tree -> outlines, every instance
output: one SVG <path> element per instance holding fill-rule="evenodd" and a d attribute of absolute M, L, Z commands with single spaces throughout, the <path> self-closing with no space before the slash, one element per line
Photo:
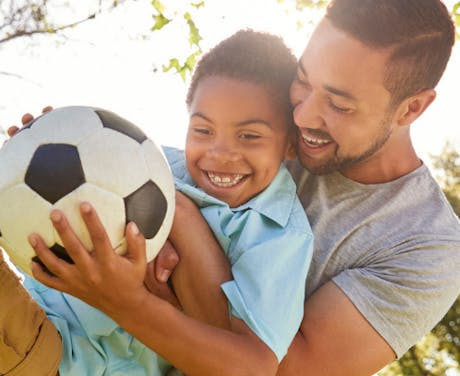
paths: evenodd
<path fill-rule="evenodd" d="M 0 44 L 22 37 L 31 36 L 35 34 L 55 34 L 60 31 L 76 26 L 87 21 L 95 18 L 101 12 L 110 10 L 126 0 L 106 0 L 94 1 L 94 9 L 89 9 L 87 15 L 79 19 L 74 19 L 68 22 L 61 23 L 53 21 L 53 10 L 57 10 L 60 7 L 55 2 L 46 0 L 24 0 L 20 1 L 14 0 L 3 0 L 0 6 Z"/>
<path fill-rule="evenodd" d="M 192 52 L 182 63 L 176 58 L 170 59 L 169 65 L 163 67 L 164 71 L 174 70 L 181 75 L 184 80 L 186 75 L 192 73 L 195 62 L 201 53 L 200 42 L 202 38 L 199 34 L 199 29 L 188 11 L 181 16 L 186 19 L 189 26 L 189 34 L 188 36 Z M 177 11 L 172 13 L 176 15 L 172 17 L 165 17 L 169 9 L 159 0 L 153 0 L 152 4 L 155 10 L 155 24 L 152 30 L 156 31 L 161 29 L 172 22 L 180 20 Z M 288 3 L 295 3 L 296 10 L 300 12 L 306 9 L 313 10 L 323 9 L 329 2 L 329 0 L 277 0 L 279 4 Z M 460 27 L 460 0 L 452 6 L 451 12 L 454 20 L 457 25 L 457 37 L 460 38 L 460 34 L 458 31 L 458 27 Z M 197 9 L 205 7 L 205 0 L 197 1 L 191 0 L 188 7 L 193 7 Z M 298 23 L 298 27 L 302 27 L 302 23 Z M 308 22 L 308 18 L 305 20 Z"/>
<path fill-rule="evenodd" d="M 93 19 L 99 14 L 110 10 L 122 3 L 137 0 L 94 0 L 92 9 L 88 9 L 86 15 L 78 19 L 73 19 L 63 23 L 53 21 L 53 10 L 63 6 L 62 2 L 50 0 L 3 0 L 0 4 L 0 45 L 17 38 L 41 34 L 55 34 Z M 206 12 L 206 0 L 187 0 L 172 2 L 164 0 L 151 0 L 153 23 L 151 31 L 157 33 L 172 23 L 186 23 L 187 34 L 183 37 L 188 39 L 190 47 L 188 55 L 183 59 L 176 57 L 171 57 L 168 63 L 163 65 L 164 72 L 172 70 L 180 75 L 184 81 L 187 75 L 191 74 L 197 60 L 202 52 L 201 44 L 202 38 L 195 17 L 197 11 Z M 320 10 L 325 7 L 329 0 L 271 0 L 283 4 L 292 4 L 297 12 Z M 453 5 L 451 11 L 456 24 L 460 26 L 460 0 Z M 303 23 L 309 21 L 308 15 L 304 21 L 298 23 L 298 27 L 302 27 Z M 72 1 L 68 0 L 66 5 L 70 6 Z M 0 72 L 4 74 L 12 74 L 5 72 Z"/>
<path fill-rule="evenodd" d="M 432 156 L 434 169 L 437 171 L 437 178 L 443 188 L 443 190 L 448 200 L 451 204 L 456 214 L 460 217 L 460 157 L 459 153 L 452 144 L 447 143 L 439 156 Z"/>

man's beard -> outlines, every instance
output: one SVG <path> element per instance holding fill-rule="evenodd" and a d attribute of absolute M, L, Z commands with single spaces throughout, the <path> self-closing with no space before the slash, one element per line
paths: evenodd
<path fill-rule="evenodd" d="M 377 138 L 367 150 L 358 155 L 354 156 L 339 157 L 337 154 L 339 146 L 336 147 L 334 157 L 317 166 L 309 166 L 305 164 L 304 167 L 313 174 L 320 175 L 328 174 L 337 171 L 343 171 L 369 158 L 382 148 L 388 140 L 391 134 L 390 119 L 391 118 L 388 112 L 381 123 L 380 131 Z"/>

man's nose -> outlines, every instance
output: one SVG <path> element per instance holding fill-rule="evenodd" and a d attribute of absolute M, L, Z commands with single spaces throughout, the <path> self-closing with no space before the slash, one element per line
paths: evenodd
<path fill-rule="evenodd" d="M 293 115 L 296 126 L 300 128 L 305 128 L 318 129 L 324 127 L 324 120 L 321 115 L 320 110 L 320 103 L 318 98 L 315 94 L 311 93 L 310 94 L 297 103 L 294 107 Z"/>

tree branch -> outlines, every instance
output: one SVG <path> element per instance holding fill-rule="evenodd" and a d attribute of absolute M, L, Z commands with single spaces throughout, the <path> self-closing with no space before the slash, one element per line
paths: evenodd
<path fill-rule="evenodd" d="M 87 21 L 95 18 L 97 13 L 94 13 L 83 19 L 69 24 L 63 25 L 59 27 L 44 29 L 37 29 L 28 31 L 26 30 L 18 30 L 13 34 L 12 34 L 0 39 L 0 44 L 17 38 L 27 36 L 31 36 L 35 34 L 54 34 L 65 29 L 69 29 Z"/>

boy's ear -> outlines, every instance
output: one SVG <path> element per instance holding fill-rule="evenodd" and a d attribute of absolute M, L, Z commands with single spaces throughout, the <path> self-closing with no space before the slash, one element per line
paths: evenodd
<path fill-rule="evenodd" d="M 284 159 L 287 160 L 292 160 L 296 158 L 297 156 L 297 145 L 298 139 L 297 130 L 295 129 L 289 132 L 288 140 L 288 144 L 286 148 Z"/>
<path fill-rule="evenodd" d="M 410 97 L 403 101 L 397 111 L 397 119 L 398 125 L 408 125 L 414 122 L 426 109 L 432 103 L 436 96 L 436 93 L 434 89 L 426 89 Z"/>

